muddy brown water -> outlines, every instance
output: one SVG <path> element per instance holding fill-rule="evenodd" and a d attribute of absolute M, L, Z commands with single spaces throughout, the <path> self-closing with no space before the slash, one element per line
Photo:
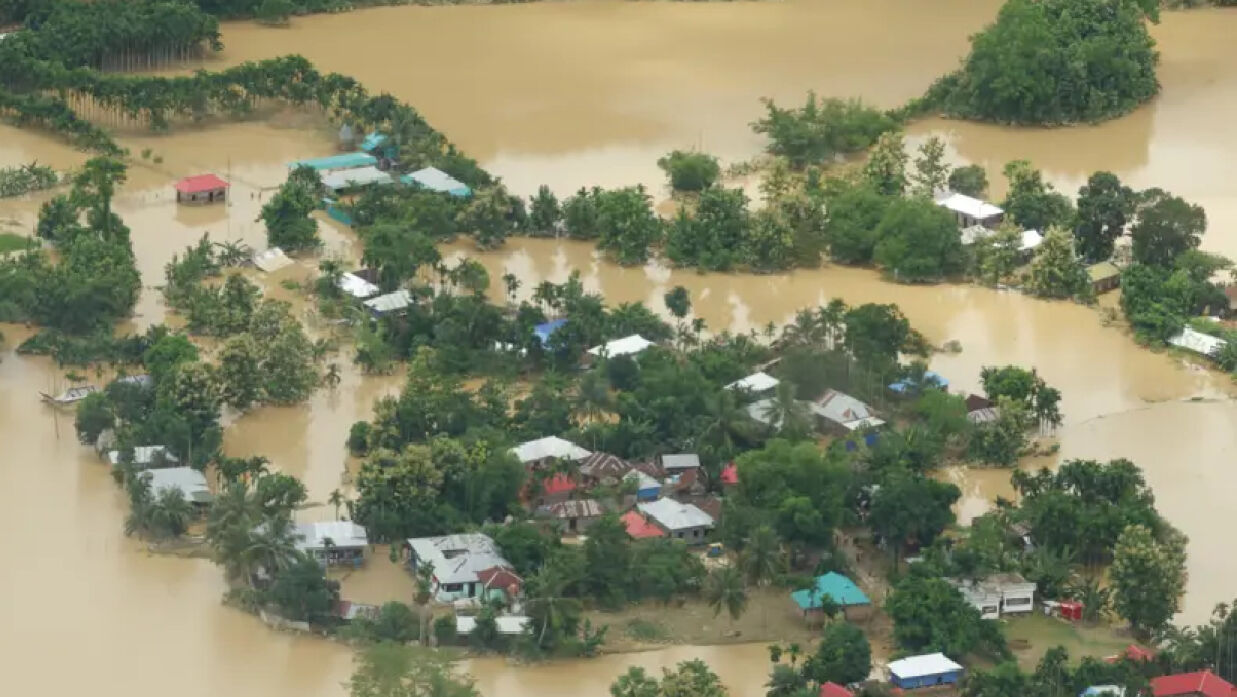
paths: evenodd
<path fill-rule="evenodd" d="M 583 185 L 662 184 L 653 160 L 671 148 L 704 147 L 730 161 L 751 157 L 761 145 L 745 124 L 760 115 L 759 96 L 795 101 L 808 89 L 892 106 L 915 94 L 965 52 L 965 38 L 995 14 L 996 0 L 945 0 L 929 5 L 901 0 L 792 0 L 785 2 L 707 4 L 570 2 L 523 6 L 396 8 L 296 20 L 289 30 L 230 23 L 225 28 L 226 51 L 211 67 L 293 51 L 411 101 L 449 137 L 521 192 L 547 182 L 562 194 Z M 73 439 L 71 418 L 38 405 L 36 393 L 65 386 L 63 370 L 11 352 L 29 330 L 5 324 L 0 361 L 0 520 L 17 546 L 0 569 L 0 653 L 12 691 L 39 695 L 100 690 L 105 694 L 272 695 L 342 694 L 352 655 L 338 644 L 266 631 L 255 619 L 221 606 L 222 576 L 208 561 L 155 556 L 121 533 L 126 503 L 97 458 Z M 572 268 L 612 302 L 641 300 L 660 310 L 664 290 L 682 283 L 692 292 L 695 312 L 714 328 L 741 331 L 785 320 L 797 309 L 838 296 L 850 302 L 895 302 L 934 343 L 957 339 L 964 351 L 936 356 L 932 364 L 960 389 L 974 389 L 983 364 L 1032 364 L 1065 395 L 1060 457 L 1130 457 L 1143 467 L 1165 515 L 1190 536 L 1190 580 L 1182 618 L 1200 621 L 1216 602 L 1232 599 L 1237 571 L 1223 533 L 1237 418 L 1228 381 L 1136 346 L 1091 309 L 962 286 L 911 287 L 886 284 L 868 271 L 830 267 L 775 276 L 734 276 L 609 265 L 582 244 L 516 240 L 499 252 L 478 255 L 496 280 L 506 270 L 521 276 L 526 294 L 540 279 L 564 280 Z M 1029 156 L 1067 191 L 1094 169 L 1109 168 L 1137 186 L 1161 185 L 1207 207 L 1212 223 L 1205 247 L 1237 256 L 1233 188 L 1237 142 L 1226 116 L 1237 108 L 1237 12 L 1201 11 L 1168 15 L 1154 33 L 1161 42 L 1163 94 L 1151 106 L 1104 126 L 1042 132 L 928 120 L 912 127 L 912 141 L 933 132 L 946 136 L 955 160 L 980 162 L 994 180 L 1004 160 Z M 146 290 L 130 328 L 140 329 L 168 317 L 155 288 L 169 258 L 202 235 L 262 246 L 258 209 L 285 175 L 285 161 L 332 152 L 329 133 L 310 117 L 283 115 L 266 121 L 122 136 L 134 153 L 149 148 L 163 161 L 137 161 L 115 207 L 131 227 Z M 368 415 L 374 398 L 398 390 L 399 377 L 360 377 L 342 355 L 343 383 L 298 408 L 262 408 L 229 418 L 225 447 L 231 454 L 265 453 L 279 469 L 303 478 L 315 503 L 347 485 L 343 441 L 352 422 Z M 739 696 L 762 694 L 768 663 L 762 646 L 690 647 L 528 667 L 485 658 L 468 664 L 485 695 L 604 695 L 609 682 L 629 664 L 655 668 L 688 658 L 704 657 Z M 0 125 L 0 166 L 30 161 L 71 168 L 85 157 L 49 137 Z M 412 584 L 378 552 L 365 570 L 342 579 L 346 596 L 373 602 L 409 596 Z M 232 200 L 226 207 L 182 208 L 172 202 L 173 179 L 212 170 L 233 180 Z M 941 473 L 963 487 L 962 518 L 975 516 L 1009 488 L 1005 472 L 954 470 Z M 0 226 L 29 230 L 44 195 L 0 201 Z M 354 237 L 325 220 L 320 225 L 329 255 L 356 258 Z M 272 295 L 296 297 L 277 282 L 311 277 L 312 259 L 265 281 Z M 301 512 L 302 519 L 329 519 L 334 512 L 322 504 Z"/>

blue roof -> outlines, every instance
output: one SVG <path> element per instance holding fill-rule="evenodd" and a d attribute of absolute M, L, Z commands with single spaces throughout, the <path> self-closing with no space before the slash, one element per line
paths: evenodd
<path fill-rule="evenodd" d="M 871 602 L 864 592 L 852 581 L 848 578 L 835 572 L 830 572 L 816 578 L 815 592 L 810 589 L 803 589 L 792 592 L 791 597 L 801 609 L 806 610 L 822 608 L 822 598 L 828 596 L 838 605 L 843 607 L 855 605 L 867 605 Z"/>
<path fill-rule="evenodd" d="M 344 169 L 368 166 L 377 164 L 377 159 L 372 155 L 361 152 L 355 152 L 319 158 L 300 160 L 288 163 L 290 170 L 302 166 L 306 166 L 317 170 Z"/>
<path fill-rule="evenodd" d="M 932 371 L 925 371 L 923 381 L 923 385 L 930 388 L 935 382 L 935 386 L 942 388 L 947 388 L 949 384 L 948 380 L 942 376 Z M 888 385 L 889 389 L 902 394 L 915 385 L 908 379 L 903 379 Z"/>
<path fill-rule="evenodd" d="M 367 152 L 371 152 L 377 149 L 387 142 L 388 138 L 386 135 L 375 132 L 367 135 L 362 142 L 361 149 Z"/>
<path fill-rule="evenodd" d="M 400 177 L 402 182 L 409 185 L 415 184 L 429 190 L 463 197 L 471 194 L 471 189 L 445 172 L 433 167 L 428 167 Z"/>
<path fill-rule="evenodd" d="M 533 326 L 533 333 L 541 344 L 545 345 L 553 333 L 566 324 L 567 318 L 561 318 Z"/>

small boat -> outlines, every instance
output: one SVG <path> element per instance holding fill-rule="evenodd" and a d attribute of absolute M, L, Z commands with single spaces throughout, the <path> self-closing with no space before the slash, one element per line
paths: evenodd
<path fill-rule="evenodd" d="M 44 402 L 51 403 L 57 405 L 67 405 L 75 403 L 84 399 L 89 395 L 98 391 L 97 387 L 93 385 L 85 385 L 67 389 L 58 395 L 54 396 L 40 392 L 40 396 Z"/>

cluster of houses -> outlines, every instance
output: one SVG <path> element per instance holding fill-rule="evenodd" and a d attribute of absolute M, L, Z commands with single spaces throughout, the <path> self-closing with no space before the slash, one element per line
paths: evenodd
<path fill-rule="evenodd" d="M 1004 219 L 1004 210 L 988 202 L 955 192 L 944 192 L 935 198 L 936 204 L 954 214 L 961 230 L 961 239 L 964 247 L 968 247 L 995 234 L 998 226 Z M 1097 295 L 1114 289 L 1120 285 L 1121 268 L 1112 261 L 1103 261 L 1086 267 L 1093 290 Z M 1020 260 L 1024 263 L 1029 262 L 1044 238 L 1039 230 L 1022 230 L 1019 251 Z"/>
<path fill-rule="evenodd" d="M 96 442 L 96 449 L 113 469 L 124 466 L 134 471 L 148 483 L 152 495 L 158 497 L 166 490 L 175 490 L 180 492 L 186 502 L 196 507 L 205 507 L 213 501 L 213 495 L 204 474 L 195 468 L 183 465 L 175 455 L 163 445 L 139 446 L 122 450 L 112 448 L 115 436 L 111 429 L 106 429 Z M 146 385 L 152 384 L 148 375 L 122 377 L 117 381 L 131 384 Z"/>

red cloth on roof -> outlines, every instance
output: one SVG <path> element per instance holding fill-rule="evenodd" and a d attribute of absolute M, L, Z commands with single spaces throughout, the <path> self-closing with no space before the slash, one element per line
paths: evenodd
<path fill-rule="evenodd" d="M 665 536 L 665 532 L 654 524 L 648 521 L 636 510 L 631 510 L 619 518 L 625 525 L 628 535 L 635 539 L 642 539 L 660 537 Z"/>
<path fill-rule="evenodd" d="M 722 469 L 720 476 L 721 484 L 728 485 L 738 485 L 738 475 L 736 463 L 731 462 Z"/>
<path fill-rule="evenodd" d="M 1150 682 L 1154 697 L 1170 697 L 1178 695 L 1189 695 L 1198 694 L 1207 697 L 1233 697 L 1234 691 L 1233 685 L 1208 670 L 1153 678 Z"/>
<path fill-rule="evenodd" d="M 853 697 L 853 693 L 844 687 L 834 682 L 827 682 L 821 685 L 819 693 L 820 697 Z"/>
<path fill-rule="evenodd" d="M 175 187 L 178 192 L 191 194 L 216 190 L 222 188 L 228 188 L 229 184 L 213 174 L 203 174 L 186 177 L 177 182 Z"/>
<path fill-rule="evenodd" d="M 550 478 L 545 480 L 544 487 L 544 494 L 549 495 L 573 491 L 577 488 L 576 482 L 566 474 L 562 473 L 557 473 Z"/>

